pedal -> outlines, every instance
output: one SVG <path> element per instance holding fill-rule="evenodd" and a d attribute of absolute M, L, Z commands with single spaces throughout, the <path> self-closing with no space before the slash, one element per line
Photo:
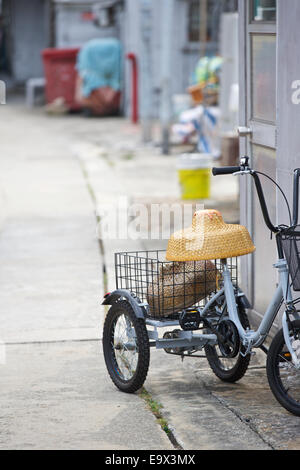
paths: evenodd
<path fill-rule="evenodd" d="M 168 332 L 165 332 L 163 336 L 163 339 L 175 340 L 179 338 L 181 330 L 177 330 L 179 329 Z M 169 354 L 178 355 L 182 355 L 185 350 L 185 348 L 175 347 L 171 347 L 169 348 L 164 348 L 164 351 Z"/>
<path fill-rule="evenodd" d="M 181 328 L 185 331 L 191 331 L 198 330 L 201 320 L 200 314 L 198 310 L 185 310 L 180 314 L 179 319 L 179 323 Z"/>

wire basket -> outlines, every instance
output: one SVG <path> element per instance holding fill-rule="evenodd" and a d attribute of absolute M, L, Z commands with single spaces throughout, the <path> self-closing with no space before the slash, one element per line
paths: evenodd
<path fill-rule="evenodd" d="M 141 300 L 149 305 L 149 316 L 156 318 L 160 318 L 173 316 L 186 309 L 197 306 L 204 306 L 208 299 L 222 287 L 222 265 L 220 260 L 208 261 L 191 261 L 183 262 L 165 261 L 165 251 L 156 251 L 115 253 L 115 262 L 116 284 L 117 289 L 127 289 Z M 227 259 L 227 265 L 230 270 L 233 284 L 237 286 L 238 282 L 237 273 L 237 258 Z"/>
<path fill-rule="evenodd" d="M 283 249 L 289 268 L 290 275 L 292 284 L 294 291 L 300 291 L 300 226 L 288 230 L 284 232 L 281 236 Z"/>

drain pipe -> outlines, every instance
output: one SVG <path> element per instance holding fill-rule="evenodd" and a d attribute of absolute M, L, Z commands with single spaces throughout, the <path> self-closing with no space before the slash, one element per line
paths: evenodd
<path fill-rule="evenodd" d="M 138 121 L 138 74 L 137 59 L 135 54 L 133 53 L 128 53 L 127 55 L 127 59 L 129 59 L 131 63 L 132 75 L 132 86 L 131 107 L 131 117 L 132 123 L 136 124 Z"/>
<path fill-rule="evenodd" d="M 161 27 L 164 32 L 162 36 L 161 51 L 161 91 L 160 114 L 160 120 L 162 136 L 162 153 L 166 155 L 170 153 L 170 125 L 172 117 L 171 92 L 173 75 L 172 77 L 173 68 L 172 70 L 173 50 L 173 36 L 174 32 L 173 23 L 173 17 L 175 6 L 174 0 L 163 0 L 161 8 L 160 21 L 161 19 Z"/>

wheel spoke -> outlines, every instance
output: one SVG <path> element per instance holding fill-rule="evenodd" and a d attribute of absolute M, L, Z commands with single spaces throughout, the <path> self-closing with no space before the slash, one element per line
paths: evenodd
<path fill-rule="evenodd" d="M 286 400 L 298 406 L 300 405 L 300 370 L 296 367 L 286 346 L 283 335 L 282 336 L 281 341 L 278 347 L 275 368 L 278 386 Z M 300 357 L 300 349 L 299 347 L 300 343 L 298 338 L 299 332 L 297 328 L 291 332 L 291 343 L 293 350 L 297 357 Z M 289 409 L 288 405 L 287 409 Z"/>
<path fill-rule="evenodd" d="M 120 375 L 124 380 L 130 380 L 133 376 L 135 372 L 138 360 L 138 351 L 136 335 L 134 327 L 129 318 L 125 314 L 121 314 L 116 320 L 113 331 L 113 335 L 111 343 L 112 349 L 113 349 L 117 367 Z"/>

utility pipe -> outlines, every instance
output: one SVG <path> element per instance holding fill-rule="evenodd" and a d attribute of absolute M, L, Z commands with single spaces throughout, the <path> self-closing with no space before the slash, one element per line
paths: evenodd
<path fill-rule="evenodd" d="M 131 108 L 131 115 L 132 123 L 136 124 L 138 121 L 138 74 L 137 59 L 135 54 L 133 53 L 128 53 L 127 55 L 127 59 L 129 59 L 131 63 L 132 76 L 131 74 L 132 85 Z"/>

